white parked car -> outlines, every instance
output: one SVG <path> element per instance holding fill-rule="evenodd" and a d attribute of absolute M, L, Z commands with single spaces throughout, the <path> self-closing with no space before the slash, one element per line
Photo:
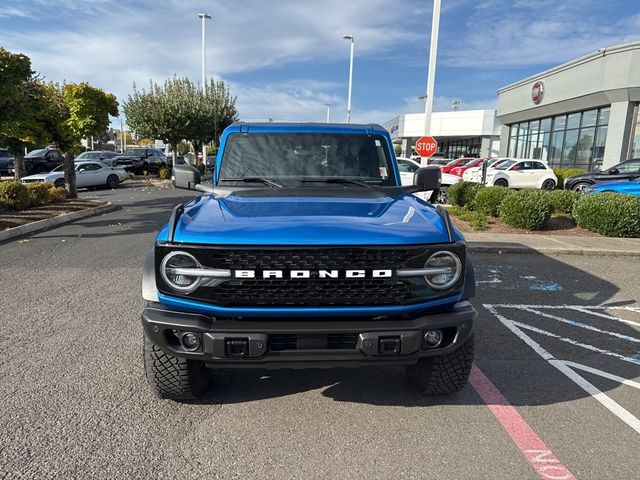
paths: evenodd
<path fill-rule="evenodd" d="M 415 171 L 420 167 L 420 163 L 405 157 L 397 157 L 397 160 L 401 178 L 402 185 L 413 185 L 413 179 Z M 441 204 L 447 203 L 448 188 L 452 185 L 463 181 L 461 177 L 445 173 L 441 173 L 441 186 L 433 202 Z M 432 190 L 427 192 L 419 192 L 414 195 L 426 201 L 430 201 L 433 194 Z"/>
<path fill-rule="evenodd" d="M 487 172 L 487 185 L 503 186 L 516 189 L 525 188 L 538 188 L 548 190 L 554 190 L 559 180 L 548 164 L 539 160 L 513 160 L 513 159 L 501 163 Z"/>
<path fill-rule="evenodd" d="M 95 187 L 103 186 L 110 188 L 117 188 L 121 182 L 127 178 L 127 174 L 122 167 L 114 167 L 108 166 L 99 162 L 75 162 L 76 178 L 76 184 L 78 188 Z M 58 187 L 64 187 L 64 170 L 62 165 L 47 173 L 35 174 L 21 178 L 22 183 L 43 182 L 47 182 L 53 184 Z"/>

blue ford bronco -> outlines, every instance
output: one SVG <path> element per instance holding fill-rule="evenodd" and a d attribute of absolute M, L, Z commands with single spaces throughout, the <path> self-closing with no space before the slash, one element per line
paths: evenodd
<path fill-rule="evenodd" d="M 224 130 L 211 184 L 199 183 L 199 173 L 187 165 L 174 167 L 174 186 L 194 187 L 204 193 L 185 204 L 177 206 L 146 259 L 142 283 L 145 373 L 151 387 L 159 397 L 185 401 L 198 397 L 209 383 L 208 368 L 288 368 L 387 365 L 404 366 L 410 382 L 423 394 L 454 393 L 466 383 L 473 360 L 476 311 L 469 301 L 475 294 L 475 276 L 463 236 L 451 223 L 446 211 L 412 195 L 417 192 L 438 191 L 441 171 L 436 167 L 421 168 L 414 175 L 414 185 L 402 187 L 389 133 L 378 125 L 237 123 Z"/>

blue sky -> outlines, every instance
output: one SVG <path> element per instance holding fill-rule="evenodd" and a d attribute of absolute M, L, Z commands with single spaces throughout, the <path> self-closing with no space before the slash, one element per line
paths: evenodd
<path fill-rule="evenodd" d="M 200 80 L 200 22 L 195 14 L 204 10 L 215 17 L 207 23 L 207 74 L 227 81 L 238 100 L 239 113 L 243 120 L 325 121 L 326 103 L 331 103 L 332 121 L 344 121 L 346 108 L 349 44 L 341 38 L 344 33 L 356 36 L 352 121 L 384 123 L 396 114 L 423 111 L 423 104 L 416 98 L 425 92 L 431 17 L 432 0 L 0 0 L 0 46 L 30 56 L 35 70 L 48 80 L 77 82 L 88 81 L 115 94 L 121 102 L 131 90 L 133 82 L 143 87 L 151 80 L 160 82 L 173 74 Z M 461 100 L 463 109 L 495 108 L 497 88 L 602 47 L 640 39 L 640 0 L 442 0 L 439 49 L 434 111 L 449 110 L 453 99 Z"/>

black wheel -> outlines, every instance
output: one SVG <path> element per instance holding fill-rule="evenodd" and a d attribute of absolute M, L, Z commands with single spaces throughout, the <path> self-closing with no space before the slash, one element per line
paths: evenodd
<path fill-rule="evenodd" d="M 552 179 L 548 179 L 543 182 L 542 187 L 543 190 L 554 190 L 556 186 L 556 182 Z"/>
<path fill-rule="evenodd" d="M 148 382 L 155 394 L 161 398 L 184 401 L 196 399 L 208 384 L 210 379 L 207 369 L 203 362 L 188 360 L 168 354 L 151 342 L 145 334 L 143 352 L 145 374 Z"/>
<path fill-rule="evenodd" d="M 591 186 L 591 183 L 587 182 L 579 182 L 572 186 L 572 191 L 582 193 L 584 193 L 585 188 Z"/>
<path fill-rule="evenodd" d="M 424 394 L 447 394 L 459 391 L 467 382 L 472 365 L 474 354 L 474 339 L 472 336 L 464 345 L 457 350 L 444 356 L 424 358 L 419 360 L 417 364 L 404 367 L 409 380 L 418 391 Z"/>
<path fill-rule="evenodd" d="M 62 178 L 58 178 L 60 179 L 56 179 L 54 183 L 54 186 L 58 188 L 64 188 L 65 186 L 65 180 Z"/>
<path fill-rule="evenodd" d="M 495 181 L 494 184 L 496 186 L 508 187 L 508 181 L 505 179 L 499 179 Z"/>
<path fill-rule="evenodd" d="M 149 165 L 146 161 L 145 164 L 144 162 L 141 169 L 143 174 L 145 175 L 149 173 Z"/>
<path fill-rule="evenodd" d="M 435 202 L 438 204 L 444 204 L 448 203 L 448 186 L 441 186 L 439 190 L 436 193 L 435 198 Z"/>
<path fill-rule="evenodd" d="M 109 175 L 107 179 L 107 180 L 106 184 L 108 188 L 113 189 L 118 188 L 119 184 L 119 179 L 117 175 Z"/>

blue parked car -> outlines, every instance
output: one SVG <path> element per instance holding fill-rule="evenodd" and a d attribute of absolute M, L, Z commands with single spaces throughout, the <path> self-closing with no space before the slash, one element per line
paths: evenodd
<path fill-rule="evenodd" d="M 442 176 L 438 167 L 419 168 L 414 175 L 414 185 L 402 186 L 389 132 L 377 125 L 241 123 L 228 127 L 223 133 L 211 183 L 201 184 L 199 171 L 188 165 L 174 165 L 173 186 L 195 188 L 205 194 L 175 208 L 167 225 L 160 231 L 144 265 L 142 292 L 146 305 L 141 317 L 145 334 L 143 352 L 146 376 L 153 391 L 162 398 L 185 400 L 196 398 L 210 380 L 206 368 L 286 368 L 359 366 L 379 364 L 404 366 L 410 382 L 423 394 L 454 393 L 466 384 L 474 356 L 474 326 L 478 314 L 469 301 L 475 294 L 474 270 L 462 234 L 453 226 L 446 211 L 416 197 L 412 193 L 439 190 Z"/>
<path fill-rule="evenodd" d="M 586 188 L 584 193 L 591 193 L 614 192 L 622 194 L 626 194 L 640 196 L 640 178 L 629 181 L 623 181 L 602 183 Z"/>

